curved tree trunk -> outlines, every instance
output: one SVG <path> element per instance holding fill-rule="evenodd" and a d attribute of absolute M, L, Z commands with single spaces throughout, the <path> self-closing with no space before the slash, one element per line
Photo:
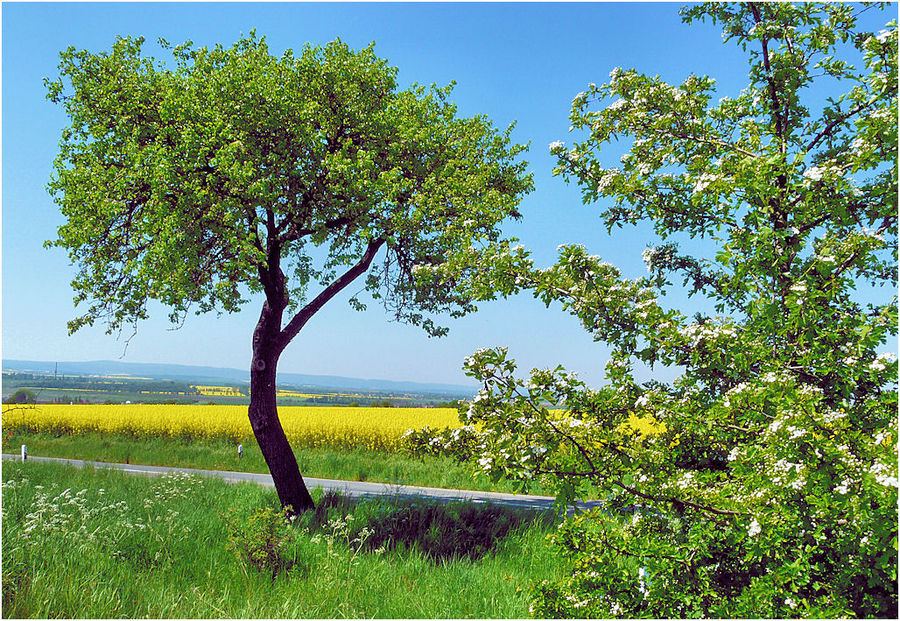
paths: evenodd
<path fill-rule="evenodd" d="M 248 414 L 255 437 L 272 476 L 275 487 L 282 505 L 293 513 L 297 513 L 314 508 L 314 503 L 303 480 L 295 457 L 284 432 L 277 413 L 276 392 L 276 372 L 280 351 L 277 340 L 279 331 L 280 313 L 274 312 L 266 302 L 253 338 L 253 360 L 251 366 L 250 404 Z"/>
<path fill-rule="evenodd" d="M 266 291 L 266 297 L 258 323 L 253 335 L 253 356 L 250 373 L 251 379 L 251 394 L 248 414 L 255 437 L 270 471 L 282 505 L 295 513 L 314 508 L 314 503 L 300 474 L 296 459 L 286 438 L 277 413 L 276 394 L 276 368 L 281 353 L 312 316 L 337 293 L 367 270 L 379 249 L 385 242 L 381 238 L 370 241 L 362 257 L 343 274 L 337 278 L 293 317 L 282 330 L 282 319 L 288 300 L 285 288 L 285 279 L 280 267 L 280 246 L 276 243 L 269 248 L 267 267 L 260 269 L 260 277 Z M 270 233 L 274 230 L 273 217 L 270 213 Z"/>

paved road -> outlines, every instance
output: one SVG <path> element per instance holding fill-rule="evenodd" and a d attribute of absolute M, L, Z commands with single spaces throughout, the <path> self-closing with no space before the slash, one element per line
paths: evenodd
<path fill-rule="evenodd" d="M 494 503 L 523 508 L 542 510 L 551 509 L 554 497 L 410 486 L 368 482 L 348 481 L 303 477 L 309 489 L 319 487 L 326 491 L 340 491 L 344 496 L 360 497 L 393 496 L 403 498 L 423 498 L 444 502 L 459 500 L 466 500 L 479 503 Z M 132 474 L 152 476 L 173 472 L 182 472 L 200 476 L 221 478 L 228 482 L 252 482 L 270 487 L 274 487 L 271 475 L 244 472 L 209 470 L 173 467 L 126 464 L 31 456 L 27 460 L 51 462 L 71 465 L 76 467 L 113 468 Z M 588 502 L 577 505 L 582 509 L 599 506 L 600 502 Z M 3 460 L 21 460 L 19 455 L 2 454 Z"/>

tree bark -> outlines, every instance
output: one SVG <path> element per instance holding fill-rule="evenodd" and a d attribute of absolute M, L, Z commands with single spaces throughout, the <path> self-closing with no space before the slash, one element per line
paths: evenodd
<path fill-rule="evenodd" d="M 277 364 L 282 348 L 277 345 L 280 331 L 281 310 L 273 309 L 266 301 L 253 337 L 253 358 L 250 371 L 251 385 L 249 419 L 258 444 L 269 469 L 282 506 L 294 514 L 314 508 L 314 503 L 304 482 L 294 455 L 278 417 L 276 395 L 276 376 Z"/>

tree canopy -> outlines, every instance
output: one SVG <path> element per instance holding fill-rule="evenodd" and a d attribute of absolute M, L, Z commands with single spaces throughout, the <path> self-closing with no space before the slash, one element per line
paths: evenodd
<path fill-rule="evenodd" d="M 173 68 L 142 55 L 143 39 L 120 38 L 107 53 L 70 49 L 61 54 L 59 79 L 46 81 L 50 99 L 63 105 L 72 122 L 63 133 L 50 189 L 67 220 L 53 244 L 67 249 L 79 272 L 73 284 L 79 302 L 90 302 L 86 311 L 69 325 L 72 331 L 101 319 L 111 331 L 147 318 L 147 300 L 157 300 L 168 306 L 176 323 L 191 310 L 235 312 L 251 292 L 286 296 L 290 309 L 302 308 L 313 285 L 332 286 L 348 268 L 384 248 L 382 267 L 369 273 L 366 284 L 399 318 L 417 323 L 435 335 L 444 331 L 421 312 L 472 309 L 469 303 L 451 291 L 421 288 L 413 275 L 413 265 L 439 263 L 458 249 L 498 240 L 498 223 L 517 214 L 515 206 L 532 182 L 515 156 L 523 150 L 483 117 L 459 118 L 449 98 L 451 87 L 398 89 L 395 69 L 374 55 L 373 45 L 356 53 L 339 41 L 272 57 L 265 41 L 252 35 L 229 48 L 195 49 L 190 43 L 174 47 L 161 42 L 173 54 Z M 275 258 L 283 262 L 284 282 L 273 268 Z"/>

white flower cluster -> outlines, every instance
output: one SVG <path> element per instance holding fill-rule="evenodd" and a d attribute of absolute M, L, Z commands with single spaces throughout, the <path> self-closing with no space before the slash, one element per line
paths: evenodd
<path fill-rule="evenodd" d="M 779 385 L 787 383 L 791 381 L 791 376 L 786 373 L 767 372 L 760 377 L 761 381 L 768 384 L 777 384 Z"/>
<path fill-rule="evenodd" d="M 900 483 L 896 475 L 892 475 L 889 471 L 890 470 L 887 465 L 880 463 L 876 463 L 871 467 L 871 472 L 874 476 L 877 483 L 883 486 L 890 487 L 900 487 Z"/>
<path fill-rule="evenodd" d="M 761 528 L 758 520 L 755 518 L 751 520 L 748 530 L 748 535 L 752 537 L 756 536 L 761 532 Z"/>
<path fill-rule="evenodd" d="M 703 173 L 695 180 L 692 193 L 695 195 L 703 192 L 713 183 L 719 180 L 720 176 L 713 174 Z"/>
<path fill-rule="evenodd" d="M 621 172 L 619 168 L 604 169 L 598 176 L 596 182 L 598 192 L 602 192 L 607 188 L 620 176 Z"/>
<path fill-rule="evenodd" d="M 821 166 L 817 166 L 811 167 L 804 171 L 803 175 L 805 184 L 807 184 L 820 181 L 827 178 L 838 177 L 842 175 L 843 171 L 841 167 L 835 163 L 829 162 Z"/>
<path fill-rule="evenodd" d="M 732 338 L 738 334 L 734 324 L 694 323 L 683 328 L 679 329 L 679 334 L 691 340 L 692 345 L 696 347 L 702 340 L 713 340 L 721 338 Z"/>

